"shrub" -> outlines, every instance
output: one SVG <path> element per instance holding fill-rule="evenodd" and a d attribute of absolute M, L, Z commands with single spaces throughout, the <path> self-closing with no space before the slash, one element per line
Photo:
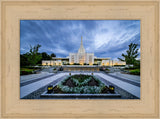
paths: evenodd
<path fill-rule="evenodd" d="M 72 65 L 81 65 L 79 63 L 75 63 Z"/>
<path fill-rule="evenodd" d="M 63 71 L 63 68 L 61 67 L 60 66 L 59 71 Z"/>
<path fill-rule="evenodd" d="M 81 74 L 79 75 L 74 75 L 70 78 L 74 78 L 80 82 L 82 82 L 88 78 L 92 76 L 86 75 Z"/>
<path fill-rule="evenodd" d="M 87 85 L 88 83 L 92 78 L 93 77 L 89 77 L 89 78 L 82 81 L 80 80 L 74 79 L 76 78 L 71 78 L 72 80 L 75 84 L 75 85 L 80 87 L 81 86 Z"/>
<path fill-rule="evenodd" d="M 120 67 L 124 67 L 126 65 L 115 65 L 113 66 Z"/>
<path fill-rule="evenodd" d="M 101 71 L 105 71 L 105 67 L 100 67 L 99 70 Z"/>
<path fill-rule="evenodd" d="M 75 78 L 76 77 L 79 75 L 72 75 L 74 76 L 69 76 L 59 83 L 57 86 L 59 88 L 64 92 L 69 93 L 76 93 L 87 94 L 91 94 L 100 93 L 105 87 L 105 86 L 99 79 L 94 76 L 84 75 L 80 75 L 81 78 L 82 76 L 86 79 L 84 80 L 83 78 L 83 81 Z M 88 84 L 88 82 L 93 78 L 98 82 L 99 86 L 90 86 L 86 85 Z M 76 86 L 75 87 L 71 87 L 64 85 L 63 84 L 70 78 Z"/>
<path fill-rule="evenodd" d="M 111 70 L 107 68 L 104 70 L 109 71 Z"/>

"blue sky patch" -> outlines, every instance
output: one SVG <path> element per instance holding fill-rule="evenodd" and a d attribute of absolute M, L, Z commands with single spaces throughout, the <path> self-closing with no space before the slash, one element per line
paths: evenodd
<path fill-rule="evenodd" d="M 21 20 L 20 23 L 20 53 L 23 54 L 27 52 L 29 52 L 30 46 L 30 45 L 33 46 L 39 44 L 42 46 L 39 50 L 39 52 L 47 52 L 48 54 L 55 53 L 57 57 L 64 57 L 69 56 L 69 52 L 70 53 L 78 52 L 80 45 L 81 40 L 81 36 L 83 36 L 83 44 L 86 50 L 86 52 L 90 53 L 94 53 L 96 57 L 109 57 L 113 59 L 118 59 L 116 58 L 121 57 L 121 54 L 126 52 L 130 43 L 136 43 L 138 44 L 139 52 L 140 54 L 140 20 Z"/>

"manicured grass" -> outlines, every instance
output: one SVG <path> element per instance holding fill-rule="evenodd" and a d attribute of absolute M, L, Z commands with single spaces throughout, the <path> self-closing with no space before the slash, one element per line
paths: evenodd
<path fill-rule="evenodd" d="M 22 68 L 19 70 L 24 71 L 34 71 L 34 69 Z"/>
<path fill-rule="evenodd" d="M 20 70 L 20 75 L 24 75 L 33 74 L 33 72 L 35 69 L 22 68 Z"/>
<path fill-rule="evenodd" d="M 20 75 L 24 75 L 33 74 L 35 70 L 37 70 L 42 69 L 40 67 L 26 66 L 25 67 L 21 67 L 20 70 Z"/>
<path fill-rule="evenodd" d="M 131 73 L 129 74 L 140 75 L 140 69 L 135 69 L 128 71 Z"/>
<path fill-rule="evenodd" d="M 33 70 L 37 69 L 40 69 L 40 67 L 27 66 L 23 67 L 20 68 L 22 69 L 35 69 Z"/>

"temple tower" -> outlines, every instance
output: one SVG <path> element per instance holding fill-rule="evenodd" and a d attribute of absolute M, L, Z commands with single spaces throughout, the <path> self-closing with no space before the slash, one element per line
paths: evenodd
<path fill-rule="evenodd" d="M 83 41 L 81 36 L 81 43 L 80 47 L 78 51 L 78 53 L 85 53 L 85 49 L 83 45 Z"/>
<path fill-rule="evenodd" d="M 78 56 L 77 54 L 79 62 L 79 63 L 83 65 L 86 61 L 85 50 L 83 45 L 83 41 L 81 36 L 81 43 L 80 47 L 78 51 Z"/>

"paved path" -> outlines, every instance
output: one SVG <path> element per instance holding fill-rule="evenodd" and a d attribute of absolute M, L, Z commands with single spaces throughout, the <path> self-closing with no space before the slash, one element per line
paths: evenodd
<path fill-rule="evenodd" d="M 115 72 L 113 73 L 109 73 L 109 75 L 118 76 L 118 77 L 127 79 L 135 82 L 139 82 L 140 84 L 140 76 L 128 74 L 124 74 L 120 72 Z"/>
<path fill-rule="evenodd" d="M 20 82 L 22 83 L 33 80 L 39 78 L 40 78 L 51 75 L 51 74 L 55 74 L 54 73 L 42 72 L 38 74 L 32 74 L 20 76 Z"/>
<path fill-rule="evenodd" d="M 140 98 L 140 87 L 136 86 L 131 84 L 118 79 L 114 78 L 110 76 L 108 76 L 102 73 L 94 73 L 97 75 L 110 82 L 123 89 L 135 96 L 139 98 Z"/>
<path fill-rule="evenodd" d="M 59 79 L 66 75 L 69 75 L 69 72 L 65 72 L 67 73 L 59 73 L 53 76 L 46 78 L 45 78 L 42 80 L 38 81 L 25 85 L 21 87 L 20 88 L 20 98 L 24 98 L 22 97 L 26 96 L 31 93 L 41 88 L 42 87 L 47 85 L 48 84 L 52 83 L 53 81 L 57 82 L 61 80 Z M 135 96 L 140 98 L 140 87 L 138 86 L 136 86 L 128 82 L 123 81 L 118 79 L 114 77 L 109 76 L 103 73 L 100 73 L 94 72 L 94 75 L 97 75 L 110 82 L 123 89 Z M 72 71 L 71 75 L 78 74 L 91 74 L 91 72 L 85 73 L 74 72 L 74 74 Z"/>
<path fill-rule="evenodd" d="M 137 82 L 137 81 L 126 78 L 123 78 L 117 75 L 105 74 L 109 76 L 120 80 L 134 85 L 140 87 L 140 82 Z"/>
<path fill-rule="evenodd" d="M 44 79 L 50 77 L 54 75 L 57 75 L 55 74 L 52 73 L 52 74 L 45 76 L 32 79 L 27 80 L 20 83 L 20 87 L 33 83 Z"/>
<path fill-rule="evenodd" d="M 24 98 L 22 97 L 26 96 L 31 93 L 48 84 L 62 77 L 63 76 L 69 74 L 67 73 L 59 73 L 59 74 L 52 76 L 48 78 L 46 78 L 44 79 L 30 84 L 20 87 L 20 98 Z"/>
<path fill-rule="evenodd" d="M 42 70 L 41 72 L 44 72 L 53 73 L 53 69 L 56 67 L 51 67 L 43 69 Z"/>
<path fill-rule="evenodd" d="M 91 72 L 86 72 L 88 73 L 84 72 L 71 72 L 71 75 L 79 74 L 83 74 L 90 75 L 93 73 Z"/>

